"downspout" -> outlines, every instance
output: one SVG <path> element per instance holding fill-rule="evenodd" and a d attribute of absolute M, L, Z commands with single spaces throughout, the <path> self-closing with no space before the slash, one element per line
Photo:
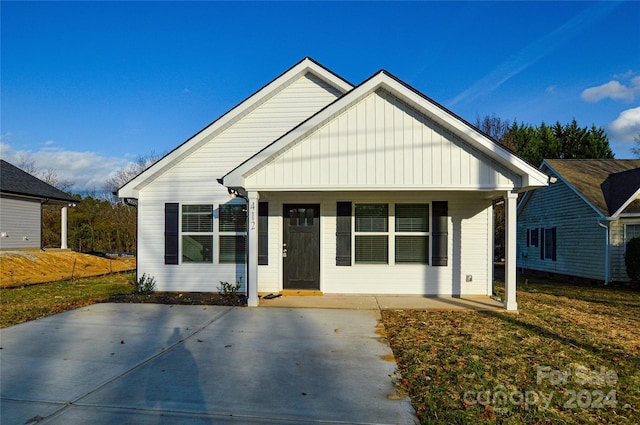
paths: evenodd
<path fill-rule="evenodd" d="M 138 269 L 139 237 L 138 233 L 139 225 L 139 212 L 137 202 L 137 198 L 135 203 L 130 200 L 136 198 L 123 198 L 124 204 L 128 206 L 133 207 L 136 211 L 136 262 L 135 277 L 136 283 L 138 280 Z M 112 193 L 117 197 L 117 191 Z"/>
<path fill-rule="evenodd" d="M 603 224 L 602 220 L 598 219 L 598 225 L 604 229 L 605 229 L 605 268 L 604 281 L 604 285 L 608 285 L 610 280 L 610 265 L 609 244 L 609 237 L 610 229 L 608 221 L 604 220 L 607 224 Z"/>

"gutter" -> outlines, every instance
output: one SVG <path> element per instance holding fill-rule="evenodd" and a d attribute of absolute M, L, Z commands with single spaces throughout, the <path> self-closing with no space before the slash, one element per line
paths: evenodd
<path fill-rule="evenodd" d="M 610 260 L 609 249 L 610 231 L 609 222 L 607 219 L 601 220 L 603 219 L 598 219 L 598 225 L 604 229 L 605 229 L 605 262 L 604 285 L 608 285 L 610 280 Z M 607 224 L 603 224 L 603 220 L 605 223 Z"/>

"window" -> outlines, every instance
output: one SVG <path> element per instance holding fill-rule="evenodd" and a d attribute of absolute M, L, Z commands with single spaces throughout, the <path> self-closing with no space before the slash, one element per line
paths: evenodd
<path fill-rule="evenodd" d="M 219 263 L 224 264 L 241 264 L 246 263 L 246 246 L 247 224 L 246 204 L 223 204 L 219 206 Z"/>
<path fill-rule="evenodd" d="M 393 240 L 393 263 L 398 264 L 429 264 L 430 225 L 429 220 L 429 204 L 395 204 L 395 215 L 391 230 L 389 226 L 389 204 L 355 204 L 355 264 L 389 264 L 389 243 Z"/>
<path fill-rule="evenodd" d="M 211 263 L 213 260 L 213 205 L 182 205 L 182 262 Z"/>
<path fill-rule="evenodd" d="M 528 237 L 527 242 L 527 246 L 539 247 L 539 230 L 540 229 L 536 228 L 534 229 L 527 229 L 527 235 Z"/>
<path fill-rule="evenodd" d="M 405 263 L 428 264 L 429 252 L 429 204 L 395 204 L 395 263 Z"/>
<path fill-rule="evenodd" d="M 640 223 L 636 224 L 626 224 L 625 227 L 625 244 L 628 243 L 631 239 L 640 237 Z"/>
<path fill-rule="evenodd" d="M 388 204 L 355 204 L 355 260 L 356 264 L 388 264 Z"/>
<path fill-rule="evenodd" d="M 549 259 L 556 262 L 557 238 L 557 232 L 555 227 L 553 228 L 541 228 L 540 231 L 540 258 L 543 260 Z"/>

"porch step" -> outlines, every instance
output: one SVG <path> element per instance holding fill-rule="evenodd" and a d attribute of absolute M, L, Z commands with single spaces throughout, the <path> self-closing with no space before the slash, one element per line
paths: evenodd
<path fill-rule="evenodd" d="M 281 295 L 286 296 L 322 296 L 323 292 L 316 290 L 306 290 L 300 289 L 302 290 L 284 290 L 280 292 Z"/>

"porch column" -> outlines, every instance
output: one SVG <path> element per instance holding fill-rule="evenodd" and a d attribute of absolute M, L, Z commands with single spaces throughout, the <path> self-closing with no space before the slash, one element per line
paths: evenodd
<path fill-rule="evenodd" d="M 517 193 L 511 192 L 507 192 L 505 199 L 505 290 L 505 300 L 504 305 L 506 310 L 517 311 L 516 292 L 517 267 L 516 248 L 517 217 L 516 213 L 517 203 Z"/>
<path fill-rule="evenodd" d="M 67 218 L 68 210 L 68 206 L 64 205 L 61 210 L 61 249 L 68 249 L 68 242 L 67 230 L 68 216 Z"/>
<path fill-rule="evenodd" d="M 259 194 L 255 191 L 251 191 L 247 193 L 248 205 L 248 238 L 247 242 L 248 246 L 247 271 L 248 296 L 247 305 L 250 307 L 258 306 L 259 302 L 258 295 L 258 206 Z"/>

